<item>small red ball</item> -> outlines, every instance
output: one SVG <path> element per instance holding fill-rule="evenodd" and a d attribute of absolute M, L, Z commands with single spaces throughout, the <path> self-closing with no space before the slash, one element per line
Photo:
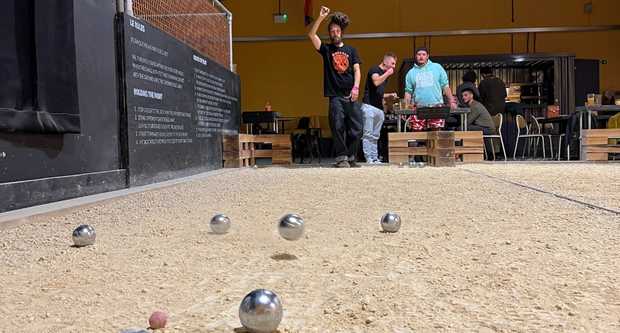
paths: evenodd
<path fill-rule="evenodd" d="M 152 330 L 165 328 L 167 321 L 168 317 L 166 313 L 162 311 L 154 311 L 149 318 L 149 325 Z"/>

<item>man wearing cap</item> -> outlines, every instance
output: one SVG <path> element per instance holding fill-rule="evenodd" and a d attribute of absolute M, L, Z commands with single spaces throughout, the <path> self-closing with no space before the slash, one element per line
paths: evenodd
<path fill-rule="evenodd" d="M 450 102 L 450 108 L 455 109 L 457 105 L 449 86 L 447 74 L 441 65 L 433 62 L 429 59 L 429 53 L 427 47 L 421 47 L 416 50 L 414 67 L 407 73 L 405 81 L 405 99 L 408 104 L 412 102 L 419 106 L 424 107 L 440 105 L 444 103 L 443 95 L 445 95 Z M 414 115 L 409 123 L 413 130 L 422 130 L 427 127 L 436 129 L 445 127 L 445 119 L 429 119 L 427 124 L 426 120 L 420 120 Z"/>

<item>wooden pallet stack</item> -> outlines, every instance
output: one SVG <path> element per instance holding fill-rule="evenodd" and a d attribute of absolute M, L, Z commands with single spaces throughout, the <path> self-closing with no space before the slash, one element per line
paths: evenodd
<path fill-rule="evenodd" d="M 455 133 L 452 131 L 433 131 L 428 133 L 428 140 L 427 138 L 428 149 L 429 165 L 439 167 L 454 167 L 456 162 L 455 149 Z"/>
<path fill-rule="evenodd" d="M 410 158 L 417 156 L 427 156 L 431 165 L 440 166 L 454 166 L 455 162 L 460 161 L 464 163 L 472 163 L 484 161 L 484 145 L 482 132 L 478 131 L 431 131 L 429 132 L 397 132 L 388 134 L 388 150 L 390 163 L 397 164 L 404 163 L 408 163 Z"/>
<path fill-rule="evenodd" d="M 273 165 L 288 165 L 292 164 L 292 147 L 291 140 L 289 135 L 280 135 L 276 134 L 272 135 L 257 135 L 240 134 L 236 135 L 227 135 L 223 137 L 223 163 L 225 168 L 235 168 L 252 166 L 256 164 L 256 158 L 271 158 Z"/>
<path fill-rule="evenodd" d="M 609 154 L 620 154 L 620 144 L 615 144 L 613 139 L 620 139 L 620 129 L 592 129 L 590 130 L 583 130 L 582 137 L 582 159 L 589 161 L 607 161 L 609 158 Z"/>

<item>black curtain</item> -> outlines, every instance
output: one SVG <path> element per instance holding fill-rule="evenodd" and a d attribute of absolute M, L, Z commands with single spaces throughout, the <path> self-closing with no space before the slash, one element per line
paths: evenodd
<path fill-rule="evenodd" d="M 3 83 L 0 87 L 0 131 L 21 132 L 59 133 L 80 132 L 80 122 L 77 93 L 76 55 L 74 32 L 73 1 L 61 0 L 42 1 L 32 0 L 4 0 L 4 10 L 0 12 L 0 79 Z"/>

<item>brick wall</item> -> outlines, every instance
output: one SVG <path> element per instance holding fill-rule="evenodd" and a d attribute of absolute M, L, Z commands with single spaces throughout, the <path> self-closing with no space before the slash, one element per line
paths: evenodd
<path fill-rule="evenodd" d="M 133 10 L 134 14 L 182 41 L 226 67 L 230 66 L 228 22 L 226 17 L 222 11 L 207 0 L 133 0 Z"/>

